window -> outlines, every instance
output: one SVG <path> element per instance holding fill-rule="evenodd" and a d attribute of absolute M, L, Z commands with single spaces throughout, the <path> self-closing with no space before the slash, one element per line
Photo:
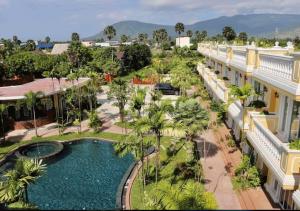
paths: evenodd
<path fill-rule="evenodd" d="M 284 98 L 284 102 L 283 115 L 282 122 L 281 131 L 285 131 L 286 124 L 287 120 L 288 104 L 288 98 L 286 95 Z"/>
<path fill-rule="evenodd" d="M 235 85 L 238 86 L 239 86 L 239 74 L 236 70 L 235 72 Z"/>
<path fill-rule="evenodd" d="M 275 178 L 274 182 L 273 186 L 274 184 L 273 188 L 276 193 L 278 186 L 278 182 Z"/>
<path fill-rule="evenodd" d="M 292 140 L 300 138 L 300 102 L 294 101 L 293 106 L 291 122 L 291 127 L 289 137 L 290 140 Z"/>

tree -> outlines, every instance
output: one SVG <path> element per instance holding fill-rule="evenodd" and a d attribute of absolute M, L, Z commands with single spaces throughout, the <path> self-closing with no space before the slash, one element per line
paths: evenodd
<path fill-rule="evenodd" d="M 166 30 L 167 29 L 162 28 L 161 29 L 155 30 L 153 33 L 153 38 L 160 47 L 161 45 L 161 43 L 168 40 L 168 34 Z"/>
<path fill-rule="evenodd" d="M 67 55 L 69 60 L 73 67 L 78 68 L 79 68 L 85 65 L 90 61 L 92 60 L 92 57 L 89 48 L 82 46 L 81 42 L 76 40 L 72 41 L 67 50 Z"/>
<path fill-rule="evenodd" d="M 187 36 L 191 38 L 193 35 L 193 34 L 192 30 L 188 30 L 186 33 Z"/>
<path fill-rule="evenodd" d="M 207 37 L 208 36 L 207 31 L 204 30 L 200 32 L 198 31 L 195 33 L 196 37 L 196 41 L 199 42 L 203 42 Z"/>
<path fill-rule="evenodd" d="M 74 42 L 79 42 L 80 41 L 80 37 L 78 33 L 74 32 L 73 32 L 71 36 L 71 41 Z"/>
<path fill-rule="evenodd" d="M 131 109 L 134 113 L 134 116 L 138 116 L 136 117 L 139 118 L 141 117 L 141 111 L 144 105 L 145 105 L 146 91 L 145 89 L 137 88 L 134 92 L 131 97 L 131 101 L 130 105 Z M 137 113 L 137 114 L 135 113 L 136 111 Z"/>
<path fill-rule="evenodd" d="M 140 33 L 138 36 L 138 41 L 141 42 L 145 43 L 146 42 L 148 38 L 148 34 L 146 33 Z"/>
<path fill-rule="evenodd" d="M 129 97 L 128 96 L 130 92 L 130 89 L 127 82 L 123 79 L 119 78 L 117 78 L 111 83 L 109 92 L 108 93 L 108 98 L 111 99 L 115 99 L 117 102 L 113 104 L 118 107 L 119 111 L 120 119 L 122 123 L 124 122 L 125 112 L 125 106 L 127 102 Z"/>
<path fill-rule="evenodd" d="M 185 99 L 183 100 L 178 100 L 176 104 L 176 106 L 172 115 L 173 116 L 174 126 L 177 128 L 185 131 L 186 139 L 188 141 L 193 141 L 194 137 L 202 131 L 208 127 L 209 117 L 209 116 L 206 110 L 202 108 L 200 104 L 194 99 Z"/>
<path fill-rule="evenodd" d="M 223 35 L 226 39 L 228 42 L 229 42 L 235 39 L 236 37 L 236 33 L 233 29 L 233 28 L 229 26 L 225 26 L 223 29 Z"/>
<path fill-rule="evenodd" d="M 184 33 L 185 28 L 183 23 L 178 22 L 177 24 L 176 22 L 175 28 L 175 32 L 178 33 L 179 37 L 179 47 L 180 45 L 180 36 L 183 31 Z"/>
<path fill-rule="evenodd" d="M 37 126 L 36 121 L 36 117 L 35 108 L 37 104 L 38 98 L 42 97 L 43 95 L 43 93 L 41 92 L 37 92 L 35 93 L 31 91 L 26 94 L 25 95 L 25 104 L 26 104 L 28 109 L 32 111 L 33 116 L 35 131 L 36 136 L 38 137 Z"/>
<path fill-rule="evenodd" d="M 21 42 L 15 34 L 13 37 L 13 42 L 14 46 L 20 46 Z"/>
<path fill-rule="evenodd" d="M 4 64 L 7 68 L 7 70 L 6 77 L 10 78 L 16 76 L 21 76 L 33 74 L 35 69 L 34 66 L 34 56 L 32 52 L 24 52 L 20 51 L 22 52 L 15 53 L 5 58 Z"/>
<path fill-rule="evenodd" d="M 4 180 L 0 182 L 0 203 L 10 203 L 18 201 L 28 202 L 28 198 L 27 189 L 28 185 L 35 182 L 38 178 L 42 176 L 46 168 L 45 164 L 42 164 L 42 160 L 36 160 L 22 159 L 22 158 L 17 160 L 14 169 L 8 170 L 4 174 Z"/>
<path fill-rule="evenodd" d="M 164 101 L 159 104 L 152 102 L 147 110 L 147 116 L 143 117 L 144 127 L 145 129 L 154 133 L 156 137 L 156 147 L 155 151 L 156 155 L 155 167 L 156 165 L 155 172 L 155 180 L 157 184 L 158 179 L 158 175 L 160 167 L 160 155 L 161 139 L 163 135 L 162 132 L 165 129 L 170 127 L 167 120 L 166 116 L 166 112 L 170 111 L 172 107 L 172 106 L 169 101 Z"/>
<path fill-rule="evenodd" d="M 104 72 L 109 74 L 113 76 L 117 76 L 120 72 L 121 66 L 119 61 L 117 61 L 113 60 L 113 61 L 110 60 L 106 62 L 102 67 L 102 68 L 104 71 Z"/>
<path fill-rule="evenodd" d="M 48 43 L 50 43 L 51 39 L 49 36 L 46 36 L 45 38 L 45 42 Z"/>
<path fill-rule="evenodd" d="M 1 121 L 2 133 L 3 137 L 3 141 L 5 141 L 5 134 L 4 121 L 4 117 L 3 119 L 4 112 L 6 112 L 8 107 L 6 107 L 8 106 L 4 104 L 0 104 L 0 111 Z"/>
<path fill-rule="evenodd" d="M 295 47 L 299 49 L 300 47 L 300 40 L 299 36 L 296 36 L 293 42 L 294 42 Z"/>
<path fill-rule="evenodd" d="M 104 29 L 104 33 L 108 40 L 111 41 L 112 38 L 116 36 L 116 28 L 115 30 L 114 26 L 110 25 L 108 26 Z M 113 60 L 113 52 L 112 54 L 112 62 Z"/>
<path fill-rule="evenodd" d="M 132 132 L 123 141 L 117 142 L 114 146 L 116 153 L 120 155 L 121 156 L 123 156 L 131 152 L 136 159 L 137 160 L 141 161 L 141 167 L 139 171 L 141 170 L 142 174 L 142 179 L 143 189 L 146 184 L 144 166 L 144 159 L 145 151 L 149 148 L 151 144 L 149 140 L 145 140 L 144 135 L 145 137 L 145 132 L 147 132 L 145 128 L 145 122 L 141 119 L 137 119 L 134 124 Z"/>
<path fill-rule="evenodd" d="M 151 59 L 152 57 L 150 48 L 147 45 L 143 44 L 139 44 L 135 43 L 135 44 L 127 46 L 124 47 L 123 63 L 125 70 L 125 71 L 129 72 L 133 70 L 138 70 L 150 64 L 151 63 Z"/>
<path fill-rule="evenodd" d="M 243 43 L 244 44 L 247 42 L 248 38 L 248 36 L 246 32 L 240 32 L 238 37 L 240 41 L 241 40 Z"/>
<path fill-rule="evenodd" d="M 108 26 L 104 29 L 104 33 L 107 38 L 109 41 L 116 36 L 116 28 L 115 30 L 114 26 L 110 25 Z"/>
<path fill-rule="evenodd" d="M 128 36 L 124 34 L 120 36 L 122 37 L 120 38 L 122 43 L 124 43 L 128 41 Z"/>
<path fill-rule="evenodd" d="M 36 45 L 34 41 L 35 40 L 28 40 L 26 43 L 25 49 L 28 51 L 34 51 L 36 49 Z"/>
<path fill-rule="evenodd" d="M 251 85 L 249 84 L 247 84 L 242 87 L 237 87 L 239 86 L 232 85 L 230 89 L 230 95 L 232 95 L 235 99 L 240 101 L 243 108 L 242 113 L 242 123 L 241 138 L 239 139 L 243 140 L 244 128 L 245 117 L 244 116 L 245 104 L 249 98 L 255 95 L 255 93 Z"/>

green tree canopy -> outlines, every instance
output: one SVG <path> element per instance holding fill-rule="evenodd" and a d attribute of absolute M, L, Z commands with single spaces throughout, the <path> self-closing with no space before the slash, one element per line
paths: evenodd
<path fill-rule="evenodd" d="M 223 35 L 226 39 L 227 41 L 231 41 L 235 39 L 236 37 L 236 33 L 233 28 L 229 26 L 225 26 L 223 29 Z"/>

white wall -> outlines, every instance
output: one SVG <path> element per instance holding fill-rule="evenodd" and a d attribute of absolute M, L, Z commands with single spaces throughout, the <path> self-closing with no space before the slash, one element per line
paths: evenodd
<path fill-rule="evenodd" d="M 181 38 L 176 38 L 176 46 L 179 47 L 190 47 L 191 45 L 190 41 L 190 37 L 179 37 Z"/>

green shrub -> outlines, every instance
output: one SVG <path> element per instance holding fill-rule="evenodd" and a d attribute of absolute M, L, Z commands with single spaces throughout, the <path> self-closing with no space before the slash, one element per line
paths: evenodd
<path fill-rule="evenodd" d="M 258 100 L 254 100 L 256 101 L 252 101 L 249 105 L 249 107 L 260 108 L 266 107 L 266 105 L 264 101 Z"/>
<path fill-rule="evenodd" d="M 94 110 L 88 113 L 89 121 L 89 127 L 93 128 L 95 132 L 99 131 L 99 127 L 103 126 L 102 125 L 102 122 L 98 116 L 96 111 Z"/>
<path fill-rule="evenodd" d="M 300 139 L 296 140 L 294 140 L 290 143 L 289 144 L 290 149 L 296 150 L 300 150 Z"/>
<path fill-rule="evenodd" d="M 236 147 L 236 143 L 235 143 L 234 139 L 230 138 L 228 141 L 227 146 L 232 148 Z"/>
<path fill-rule="evenodd" d="M 242 161 L 235 171 L 235 175 L 233 179 L 233 185 L 235 189 L 240 189 L 244 190 L 245 189 L 252 188 L 260 186 L 261 182 L 260 178 L 260 174 L 257 168 L 251 164 L 250 158 L 247 156 L 243 156 Z"/>

